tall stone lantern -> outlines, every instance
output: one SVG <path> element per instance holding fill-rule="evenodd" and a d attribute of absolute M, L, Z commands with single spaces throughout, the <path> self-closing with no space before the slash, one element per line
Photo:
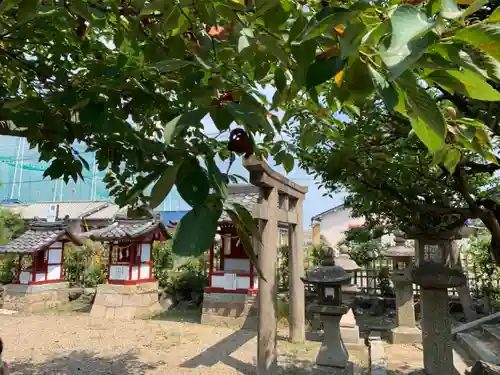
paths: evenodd
<path fill-rule="evenodd" d="M 448 375 L 455 375 L 455 370 L 453 362 L 453 356 L 451 326 L 448 301 L 448 288 L 460 287 L 466 283 L 466 278 L 462 271 L 450 267 L 450 260 L 452 241 L 456 233 L 423 234 L 417 237 L 415 242 L 416 250 L 416 263 L 411 272 L 412 281 L 420 286 L 420 291 L 422 311 L 422 335 L 424 366 L 426 371 L 431 374 Z"/>
<path fill-rule="evenodd" d="M 348 353 L 341 336 L 340 327 L 340 321 L 343 315 L 346 314 L 349 308 L 342 301 L 342 286 L 349 283 L 351 276 L 342 267 L 336 266 L 332 259 L 324 259 L 321 266 L 307 273 L 306 277 L 302 279 L 305 284 L 310 284 L 316 286 L 318 291 L 318 301 L 308 306 L 310 312 L 319 314 L 324 327 L 324 338 L 318 355 L 316 361 L 318 368 L 326 371 L 330 374 L 335 373 L 353 375 L 353 369 L 352 362 L 349 362 L 349 358 Z"/>
<path fill-rule="evenodd" d="M 411 274 L 414 253 L 414 249 L 405 246 L 406 239 L 400 233 L 396 233 L 394 239 L 395 245 L 390 247 L 384 251 L 384 256 L 392 259 L 393 268 L 392 277 L 396 298 L 397 322 L 397 326 L 391 330 L 391 343 L 396 344 L 401 344 L 418 343 L 422 341 L 422 333 L 416 326 L 414 309 L 413 288 Z"/>

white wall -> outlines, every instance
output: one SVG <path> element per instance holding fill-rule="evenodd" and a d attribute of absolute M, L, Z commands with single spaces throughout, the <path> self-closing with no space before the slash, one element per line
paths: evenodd
<path fill-rule="evenodd" d="M 336 246 L 338 242 L 344 239 L 343 232 L 349 229 L 349 225 L 362 225 L 364 222 L 364 218 L 352 218 L 350 214 L 350 210 L 346 209 L 332 212 L 326 214 L 321 218 L 320 227 L 320 233 L 332 246 Z"/>

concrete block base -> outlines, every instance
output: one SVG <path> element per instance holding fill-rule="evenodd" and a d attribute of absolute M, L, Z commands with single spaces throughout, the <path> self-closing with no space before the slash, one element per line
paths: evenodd
<path fill-rule="evenodd" d="M 128 320 L 141 317 L 146 317 L 162 311 L 159 301 L 158 294 L 158 285 L 154 282 L 134 285 L 122 285 L 104 284 L 98 285 L 95 298 L 90 315 L 94 317 L 98 317 L 112 319 L 119 319 Z"/>
<path fill-rule="evenodd" d="M 69 301 L 69 282 L 61 282 L 59 283 L 54 283 L 34 285 L 9 284 L 4 287 L 4 296 L 3 309 L 12 310 L 24 312 L 31 312 L 55 307 L 60 304 Z"/>
<path fill-rule="evenodd" d="M 393 328 L 390 332 L 390 340 L 391 344 L 405 344 L 422 343 L 422 334 L 421 330 L 416 327 L 400 327 Z"/>
<path fill-rule="evenodd" d="M 255 296 L 241 294 L 227 293 L 205 293 L 204 296 L 201 323 L 220 326 L 220 325 L 236 329 L 249 329 L 256 330 L 258 327 L 257 301 Z"/>

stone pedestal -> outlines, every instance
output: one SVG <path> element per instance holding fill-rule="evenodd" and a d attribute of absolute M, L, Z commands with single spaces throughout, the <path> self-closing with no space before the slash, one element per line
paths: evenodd
<path fill-rule="evenodd" d="M 202 324 L 209 324 L 217 326 L 224 326 L 235 329 L 239 329 L 243 328 L 256 330 L 258 326 L 258 311 L 256 301 L 256 296 L 243 294 L 229 293 L 205 293 L 204 296 L 201 321 Z"/>
<path fill-rule="evenodd" d="M 412 278 L 421 288 L 420 293 L 421 297 L 422 321 L 422 337 L 424 360 L 424 367 L 427 373 L 431 374 L 448 375 L 455 375 L 455 369 L 453 361 L 453 353 L 451 327 L 451 320 L 449 312 L 448 297 L 448 288 L 456 287 L 464 284 L 466 280 L 464 274 L 457 270 L 448 268 L 443 264 L 439 264 L 432 262 L 422 262 L 419 267 L 412 271 Z"/>
<path fill-rule="evenodd" d="M 348 351 L 343 342 L 340 330 L 340 322 L 341 318 L 348 310 L 347 305 L 338 306 L 320 305 L 314 304 L 309 307 L 309 310 L 314 313 L 319 313 L 324 329 L 324 337 L 316 361 L 317 368 L 328 368 L 331 373 L 340 373 L 352 375 L 352 364 L 349 360 Z"/>
<path fill-rule="evenodd" d="M 131 319 L 150 315 L 162 311 L 159 301 L 158 294 L 158 286 L 156 282 L 152 282 L 133 285 L 122 285 L 104 284 L 98 285 L 96 295 L 91 311 L 90 316 L 115 319 Z"/>
<path fill-rule="evenodd" d="M 344 343 L 353 344 L 359 344 L 363 342 L 360 337 L 359 328 L 356 321 L 352 308 L 349 308 L 346 314 L 343 315 L 340 320 L 340 328 L 342 339 Z"/>
<path fill-rule="evenodd" d="M 422 332 L 416 327 L 412 283 L 405 275 L 393 274 L 393 280 L 396 298 L 397 322 L 397 327 L 392 329 L 390 338 L 392 344 L 403 344 L 420 343 L 422 340 Z"/>
<path fill-rule="evenodd" d="M 423 288 L 420 290 L 423 317 L 422 324 L 422 337 L 424 356 L 424 367 L 430 374 L 449 375 L 455 375 L 455 370 L 453 362 L 453 353 L 451 329 L 448 301 L 448 294 L 447 289 L 433 289 Z"/>
<path fill-rule="evenodd" d="M 9 284 L 4 287 L 4 299 L 3 308 L 5 309 L 26 312 L 31 312 L 48 308 L 52 308 L 62 303 L 69 301 L 69 282 L 61 282 L 59 283 L 53 283 L 33 285 Z"/>

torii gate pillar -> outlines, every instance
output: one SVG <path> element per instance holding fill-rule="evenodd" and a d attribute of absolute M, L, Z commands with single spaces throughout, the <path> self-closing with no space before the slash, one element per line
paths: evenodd
<path fill-rule="evenodd" d="M 301 278 L 304 274 L 303 247 L 302 204 L 308 189 L 304 186 L 296 184 L 286 177 L 276 172 L 264 161 L 258 159 L 254 155 L 244 158 L 243 165 L 250 173 L 250 182 L 260 188 L 260 203 L 253 208 L 252 216 L 259 221 L 259 226 L 262 236 L 262 242 L 258 250 L 258 263 L 265 279 L 259 279 L 258 304 L 259 321 L 258 330 L 258 341 L 257 370 L 259 375 L 269 375 L 277 373 L 277 353 L 276 348 L 277 326 L 277 261 L 278 253 L 277 239 L 278 223 L 288 224 L 289 228 L 289 299 L 290 307 L 289 314 L 290 336 L 291 341 L 298 342 L 305 340 L 305 296 L 304 287 Z"/>

